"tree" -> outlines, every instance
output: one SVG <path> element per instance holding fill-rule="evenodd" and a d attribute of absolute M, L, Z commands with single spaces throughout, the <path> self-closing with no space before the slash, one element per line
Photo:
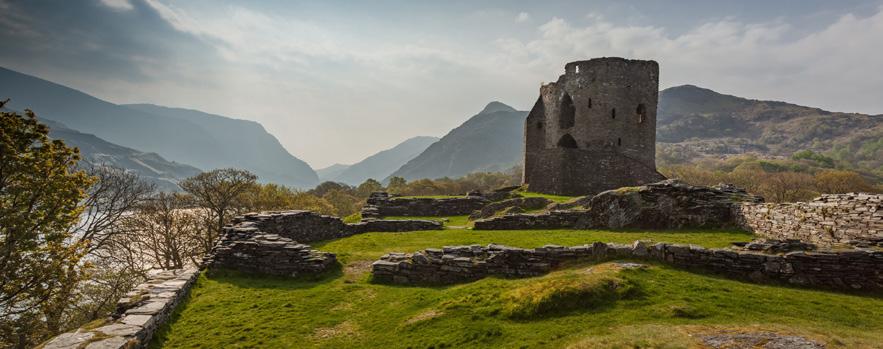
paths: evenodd
<path fill-rule="evenodd" d="M 89 263 L 70 264 L 67 273 L 72 275 L 78 273 L 89 277 L 89 281 L 63 284 L 55 295 L 42 306 L 47 330 L 51 333 L 59 333 L 70 327 L 77 327 L 83 323 L 94 319 L 79 313 L 82 309 L 80 304 L 87 288 L 98 293 L 120 293 L 124 290 L 99 290 L 99 286 L 94 281 L 96 273 L 102 275 L 108 275 L 108 270 L 95 270 L 88 266 L 98 264 L 106 267 L 110 266 L 105 260 L 113 250 L 104 248 L 109 240 L 115 235 L 124 233 L 120 223 L 122 219 L 133 212 L 154 190 L 155 186 L 146 182 L 136 175 L 117 168 L 100 166 L 87 169 L 87 173 L 95 179 L 94 184 L 88 188 L 86 199 L 81 203 L 84 209 L 77 223 L 70 230 L 73 243 L 81 245 L 88 256 Z M 115 284 L 109 283 L 108 286 L 130 286 L 127 284 Z"/>
<path fill-rule="evenodd" d="M 387 186 L 387 191 L 391 193 L 400 194 L 404 190 L 407 185 L 407 181 L 402 177 L 395 176 L 390 178 L 389 183 Z"/>
<path fill-rule="evenodd" d="M 372 193 L 375 192 L 382 191 L 383 187 L 381 183 L 374 179 L 369 178 L 361 184 L 356 188 L 356 192 L 359 197 L 366 198 Z"/>
<path fill-rule="evenodd" d="M 166 270 L 183 268 L 186 264 L 196 264 L 205 252 L 199 242 L 201 235 L 200 230 L 207 228 L 202 225 L 197 210 L 192 209 L 187 197 L 181 194 L 171 193 L 159 193 L 143 204 L 136 213 L 129 216 L 125 220 L 128 232 L 123 241 L 153 263 L 151 266 Z"/>
<path fill-rule="evenodd" d="M 226 223 L 230 212 L 242 205 L 238 201 L 243 193 L 255 185 L 257 177 L 249 171 L 229 168 L 227 169 L 218 169 L 206 172 L 186 179 L 179 184 L 183 189 L 194 197 L 196 204 L 207 209 L 213 216 L 215 222 L 214 229 L 214 234 L 219 234 Z M 214 246 L 214 238 L 210 238 L 209 244 Z"/>
<path fill-rule="evenodd" d="M 24 116 L 13 112 L 0 112 L 0 347 L 29 347 L 45 333 L 45 324 L 41 324 L 40 307 L 55 295 L 63 285 L 77 282 L 80 275 L 72 266 L 77 264 L 86 251 L 82 244 L 70 242 L 72 235 L 70 229 L 76 222 L 82 209 L 80 203 L 85 196 L 84 191 L 93 181 L 85 172 L 75 169 L 79 156 L 77 149 L 67 147 L 61 140 L 49 140 L 47 127 L 37 121 L 36 115 L 27 109 Z M 6 103 L 0 101 L 0 109 Z"/>
<path fill-rule="evenodd" d="M 876 189 L 871 185 L 859 174 L 851 171 L 835 170 L 825 170 L 817 173 L 814 177 L 816 187 L 819 192 L 824 193 L 836 193 L 859 192 L 872 192 Z"/>

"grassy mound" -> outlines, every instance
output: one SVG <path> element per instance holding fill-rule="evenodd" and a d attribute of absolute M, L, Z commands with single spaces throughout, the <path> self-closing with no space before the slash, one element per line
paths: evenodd
<path fill-rule="evenodd" d="M 577 311 L 591 310 L 611 305 L 619 299 L 635 295 L 638 288 L 633 282 L 619 277 L 621 269 L 614 264 L 607 263 L 585 270 L 576 271 L 572 270 L 563 275 L 559 275 L 517 288 L 504 295 L 505 299 L 502 313 L 505 317 L 520 319 L 528 319 Z"/>

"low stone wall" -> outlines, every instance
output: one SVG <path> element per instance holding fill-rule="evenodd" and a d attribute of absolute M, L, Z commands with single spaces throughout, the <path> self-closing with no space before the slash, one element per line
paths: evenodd
<path fill-rule="evenodd" d="M 371 194 L 361 212 L 363 218 L 377 218 L 393 216 L 410 216 L 414 217 L 425 216 L 451 216 L 468 215 L 490 203 L 489 199 L 475 192 L 463 197 L 449 198 L 420 198 L 392 197 L 385 193 L 379 192 Z"/>
<path fill-rule="evenodd" d="M 385 255 L 372 264 L 374 281 L 383 283 L 406 284 L 450 284 L 474 281 L 488 276 L 519 277 L 535 276 L 547 273 L 566 261 L 584 260 L 595 261 L 620 258 L 655 260 L 681 267 L 713 272 L 740 279 L 757 282 L 775 281 L 811 287 L 844 290 L 883 290 L 883 251 L 869 250 L 857 250 L 838 252 L 809 252 L 801 251 L 782 254 L 770 254 L 730 249 L 707 249 L 698 246 L 659 243 L 652 245 L 637 240 L 633 245 L 610 244 L 599 242 L 589 245 L 571 247 L 549 246 L 533 249 L 512 248 L 498 245 L 449 247 L 441 249 L 429 249 L 411 254 L 393 253 Z"/>
<path fill-rule="evenodd" d="M 551 212 L 539 214 L 512 214 L 499 217 L 477 220 L 474 223 L 474 230 L 521 230 L 544 229 L 563 229 L 586 224 L 579 224 L 579 222 L 589 219 L 586 211 L 551 211 Z"/>
<path fill-rule="evenodd" d="M 75 331 L 62 334 L 48 341 L 42 348 L 47 349 L 102 349 L 145 348 L 159 327 L 166 322 L 179 304 L 184 300 L 199 274 L 196 268 L 165 271 L 153 276 L 146 282 L 138 286 L 125 297 L 118 302 L 117 311 L 112 316 L 107 324 L 96 328 L 88 329 L 79 329 Z"/>
<path fill-rule="evenodd" d="M 259 231 L 275 234 L 302 243 L 307 243 L 341 238 L 367 232 L 392 232 L 430 230 L 438 230 L 443 228 L 442 224 L 437 222 L 424 220 L 384 220 L 366 219 L 359 223 L 347 224 L 337 217 L 318 214 L 310 211 L 295 211 L 252 213 L 237 217 L 233 221 L 232 229 L 245 229 L 249 231 L 253 228 Z"/>
<path fill-rule="evenodd" d="M 825 194 L 809 202 L 774 204 L 744 204 L 739 207 L 742 228 L 753 231 L 760 236 L 771 239 L 797 239 L 822 245 L 860 243 L 883 244 L 883 195 L 877 194 L 853 193 L 849 194 Z"/>
<path fill-rule="evenodd" d="M 444 228 L 443 224 L 435 221 L 427 220 L 387 220 L 363 219 L 361 222 L 348 225 L 354 233 L 377 232 L 402 232 L 413 231 L 436 230 L 440 230 Z"/>
<path fill-rule="evenodd" d="M 576 201 L 585 206 L 587 210 L 553 211 L 547 214 L 531 215 L 509 215 L 475 222 L 475 230 L 555 229 L 567 228 L 580 229 L 612 229 L 633 228 L 656 229 L 699 228 L 737 228 L 741 226 L 737 208 L 743 202 L 762 202 L 762 198 L 748 194 L 743 190 L 727 185 L 711 187 L 692 186 L 676 180 L 667 180 L 638 187 L 628 187 L 603 192 L 593 197 L 587 197 Z"/>

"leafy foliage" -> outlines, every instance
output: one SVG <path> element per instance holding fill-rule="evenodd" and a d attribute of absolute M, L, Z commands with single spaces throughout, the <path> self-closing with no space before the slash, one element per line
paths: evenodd
<path fill-rule="evenodd" d="M 84 172 L 76 169 L 78 150 L 68 147 L 61 141 L 48 139 L 48 128 L 39 122 L 32 111 L 26 110 L 24 115 L 12 112 L 0 112 L 0 346 L 28 347 L 43 334 L 45 323 L 41 321 L 40 313 L 44 306 L 51 306 L 49 300 L 66 284 L 76 283 L 82 275 L 76 266 L 85 252 L 84 244 L 70 243 L 72 235 L 69 229 L 76 223 L 82 208 L 79 203 L 85 196 L 84 190 L 93 180 Z"/>

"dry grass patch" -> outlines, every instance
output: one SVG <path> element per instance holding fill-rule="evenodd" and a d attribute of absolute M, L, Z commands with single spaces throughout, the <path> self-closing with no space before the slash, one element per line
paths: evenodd
<path fill-rule="evenodd" d="M 318 328 L 314 331 L 313 336 L 314 339 L 322 340 L 326 340 L 346 336 L 354 336 L 359 334 L 358 326 L 353 323 L 349 321 L 346 321 L 332 327 L 328 327 Z"/>
<path fill-rule="evenodd" d="M 435 318 L 442 316 L 445 312 L 438 311 L 433 309 L 431 310 L 425 311 L 410 318 L 405 321 L 405 324 L 408 325 Z"/>

